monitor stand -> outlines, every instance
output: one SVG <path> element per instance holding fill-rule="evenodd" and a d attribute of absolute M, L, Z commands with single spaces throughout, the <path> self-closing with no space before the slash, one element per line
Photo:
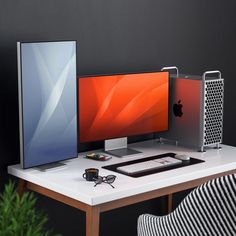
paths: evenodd
<path fill-rule="evenodd" d="M 52 171 L 60 170 L 66 168 L 66 164 L 59 162 L 54 162 L 56 163 L 52 163 L 46 164 L 36 167 L 39 171 L 45 172 Z"/>
<path fill-rule="evenodd" d="M 127 137 L 122 137 L 124 138 L 119 138 L 115 139 L 105 140 L 105 152 L 112 155 L 119 157 L 122 157 L 135 155 L 139 155 L 143 152 L 138 151 L 133 149 L 127 148 Z"/>

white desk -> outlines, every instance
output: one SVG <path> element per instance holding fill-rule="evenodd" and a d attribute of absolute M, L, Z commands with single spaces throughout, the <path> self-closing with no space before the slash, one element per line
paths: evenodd
<path fill-rule="evenodd" d="M 101 168 L 103 166 L 129 161 L 138 157 L 115 158 L 114 156 L 110 161 L 102 162 L 85 159 L 82 154 L 76 158 L 64 162 L 68 165 L 64 169 L 46 172 L 42 172 L 34 168 L 22 170 L 19 165 L 8 166 L 8 173 L 20 178 L 19 187 L 19 192 L 29 189 L 37 192 L 85 211 L 86 213 L 86 236 L 99 236 L 99 217 L 101 212 L 128 205 L 165 195 L 169 195 L 170 205 L 171 208 L 171 199 L 172 193 L 195 187 L 208 180 L 227 174 L 236 172 L 236 147 L 221 145 L 223 149 L 211 149 L 204 153 L 200 153 L 195 150 L 158 143 L 157 141 L 153 140 L 139 143 L 131 144 L 132 147 L 143 152 L 143 156 L 137 158 L 142 158 L 148 156 L 157 155 L 169 152 L 180 153 L 187 153 L 192 157 L 204 160 L 205 162 L 172 170 L 137 178 L 130 177 Z M 103 183 L 94 187 L 94 183 L 85 181 L 82 176 L 85 169 L 92 167 L 99 168 L 99 175 L 104 176 L 114 173 L 117 177 L 113 184 L 116 188 L 112 188 L 107 184 Z"/>

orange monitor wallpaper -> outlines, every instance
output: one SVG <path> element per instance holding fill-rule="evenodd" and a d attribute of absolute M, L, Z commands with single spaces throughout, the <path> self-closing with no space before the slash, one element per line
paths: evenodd
<path fill-rule="evenodd" d="M 89 142 L 108 139 L 135 135 L 161 131 L 168 129 L 168 81 L 169 76 L 168 72 L 153 72 L 149 73 L 132 74 L 118 75 L 111 75 L 79 78 L 79 132 L 80 142 Z"/>

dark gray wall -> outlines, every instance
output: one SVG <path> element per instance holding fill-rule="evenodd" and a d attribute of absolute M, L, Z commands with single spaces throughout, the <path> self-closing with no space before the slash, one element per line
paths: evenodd
<path fill-rule="evenodd" d="M 235 81 L 234 74 L 236 46 L 236 26 L 235 1 L 231 0 L 225 2 L 204 0 L 197 1 L 191 0 L 182 1 L 166 0 L 118 0 L 66 0 L 35 1 L 27 0 L 22 1 L 10 0 L 0 0 L 0 68 L 1 84 L 0 103 L 1 107 L 0 126 L 0 148 L 2 156 L 0 165 L 4 168 L 7 164 L 19 162 L 18 126 L 17 84 L 16 41 L 68 39 L 78 39 L 78 74 L 85 74 L 127 72 L 149 70 L 157 70 L 166 65 L 177 65 L 181 72 L 187 73 L 202 74 L 205 70 L 220 69 L 225 79 L 225 105 L 224 128 L 224 143 L 235 145 L 234 135 L 236 112 L 233 106 Z"/>
<path fill-rule="evenodd" d="M 235 89 L 236 83 L 235 73 L 236 61 L 236 2 L 232 0 L 225 1 L 219 0 L 178 0 L 53 0 L 43 1 L 21 0 L 0 0 L 0 76 L 1 80 L 0 105 L 1 109 L 0 122 L 0 168 L 5 169 L 7 165 L 19 162 L 18 121 L 16 41 L 68 39 L 78 39 L 78 74 L 88 74 L 133 72 L 148 70 L 157 70 L 166 65 L 177 65 L 182 73 L 201 74 L 206 70 L 217 69 L 221 70 L 225 81 L 224 137 L 224 143 L 236 145 L 235 133 L 236 127 L 236 110 L 234 104 L 236 97 Z M 130 221 L 131 228 L 125 224 L 131 235 L 135 235 L 135 221 Z M 132 211 L 116 211 L 121 220 L 123 212 L 130 212 L 131 216 L 135 216 L 135 206 Z M 57 203 L 51 203 L 54 204 L 53 212 L 49 210 L 51 219 L 55 216 L 54 210 L 58 207 Z M 64 234 L 71 235 L 69 231 L 63 230 Z M 109 225 L 116 227 L 109 219 Z M 61 224 L 56 221 L 60 231 Z M 71 213 L 70 208 L 65 216 Z M 65 228 L 70 228 L 65 223 Z M 110 228 L 105 224 L 104 228 Z M 75 215 L 71 218 L 76 219 Z"/>

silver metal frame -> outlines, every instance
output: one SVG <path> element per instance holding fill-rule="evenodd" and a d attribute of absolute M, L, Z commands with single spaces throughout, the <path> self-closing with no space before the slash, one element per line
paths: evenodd
<path fill-rule="evenodd" d="M 127 137 L 121 137 L 123 138 L 118 138 L 105 140 L 104 145 L 104 150 L 107 151 L 123 148 L 127 148 L 127 146 L 128 140 L 127 142 Z"/>
<path fill-rule="evenodd" d="M 169 67 L 164 67 L 160 70 L 162 71 L 175 70 L 176 70 L 176 77 L 180 76 L 179 75 L 179 71 L 177 67 L 178 66 L 167 66 Z"/>
<path fill-rule="evenodd" d="M 19 131 L 20 149 L 20 162 L 22 169 L 23 167 L 23 157 L 24 155 L 23 150 L 24 152 L 23 143 L 23 116 L 22 99 L 22 95 L 21 78 L 22 77 L 21 70 L 21 54 L 20 49 L 21 51 L 21 46 L 20 42 L 17 42 L 17 55 L 18 79 L 18 96 L 19 114 Z"/>
<path fill-rule="evenodd" d="M 205 88 L 206 76 L 212 74 L 210 75 L 214 74 L 218 74 L 220 80 L 221 78 L 222 80 L 221 72 L 218 70 L 214 70 L 212 71 L 205 71 L 202 76 L 202 102 L 203 106 L 202 106 L 203 108 L 201 112 L 202 122 L 201 121 L 202 128 L 201 126 L 202 131 L 202 135 L 204 136 L 205 130 L 205 99 L 204 101 L 206 90 L 205 92 Z M 202 146 L 200 148 L 200 152 L 204 152 L 205 151 L 204 148 L 206 145 L 204 145 L 204 137 L 202 137 Z M 220 147 L 219 143 L 216 143 L 216 148 L 219 149 L 220 149 Z M 223 133 L 223 128 L 222 131 Z"/>

